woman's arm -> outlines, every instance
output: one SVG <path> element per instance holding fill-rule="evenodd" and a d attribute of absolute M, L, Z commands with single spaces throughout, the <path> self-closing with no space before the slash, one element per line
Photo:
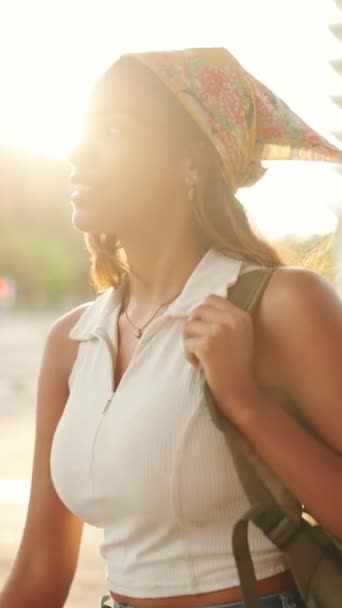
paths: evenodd
<path fill-rule="evenodd" d="M 55 321 L 47 338 L 39 376 L 36 421 L 36 430 L 31 491 L 26 521 L 20 545 L 12 569 L 0 594 L 0 608 L 18 608 L 23 606 L 41 608 L 48 606 L 59 608 L 63 606 L 73 579 L 77 563 L 83 527 L 83 522 L 68 510 L 60 500 L 56 493 L 51 480 L 49 463 L 52 440 L 56 426 L 64 408 L 68 395 L 68 377 L 75 354 L 73 350 L 78 343 L 68 340 L 68 333 L 82 311 L 79 307 Z"/>
<path fill-rule="evenodd" d="M 256 450 L 319 523 L 338 537 L 342 537 L 342 304 L 334 289 L 317 274 L 303 269 L 282 268 L 275 272 L 265 292 L 256 316 L 256 332 L 269 354 L 268 360 L 272 360 L 279 385 L 293 396 L 307 419 L 326 443 L 320 442 L 310 434 L 268 396 L 260 392 L 244 397 L 243 407 L 230 408 L 235 412 L 234 422 L 249 440 Z"/>

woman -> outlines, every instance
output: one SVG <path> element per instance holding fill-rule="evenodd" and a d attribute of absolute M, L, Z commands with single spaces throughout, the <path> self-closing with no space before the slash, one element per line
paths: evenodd
<path fill-rule="evenodd" d="M 234 195 L 239 187 L 254 184 L 265 172 L 259 159 L 293 158 L 341 162 L 341 153 L 302 122 L 283 102 L 247 72 L 225 49 L 189 49 L 182 51 L 123 55 L 96 84 L 90 99 L 84 137 L 69 159 L 74 167 L 73 226 L 84 233 L 92 258 L 92 277 L 100 296 L 58 318 L 49 332 L 39 377 L 36 438 L 31 496 L 25 529 L 15 564 L 0 599 L 0 608 L 27 606 L 63 606 L 75 574 L 84 520 L 105 530 L 100 550 L 107 566 L 108 595 L 102 598 L 101 606 L 148 608 L 243 607 L 241 592 L 231 547 L 230 530 L 248 506 L 225 441 L 205 412 L 202 388 L 204 376 L 218 409 L 233 421 L 260 455 L 315 518 L 331 532 L 342 537 L 342 459 L 341 406 L 342 312 L 339 298 L 325 280 L 309 270 L 285 267 L 275 251 L 252 232 L 242 206 Z M 249 535 L 263 608 L 298 608 L 304 606 L 282 553 L 254 526 Z M 278 266 L 253 317 L 225 299 L 226 292 L 249 268 Z M 274 385 L 290 393 L 323 441 L 308 434 L 263 390 Z"/>

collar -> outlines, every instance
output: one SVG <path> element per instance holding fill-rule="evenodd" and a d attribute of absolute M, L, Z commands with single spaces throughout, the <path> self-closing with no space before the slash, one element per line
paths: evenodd
<path fill-rule="evenodd" d="M 228 288 L 236 283 L 240 273 L 242 262 L 211 247 L 201 259 L 184 285 L 183 290 L 159 318 L 164 317 L 186 317 L 190 315 L 193 309 L 201 303 L 211 294 L 227 297 Z M 83 314 L 73 327 L 69 334 L 69 338 L 76 340 L 88 340 L 96 336 L 97 332 L 113 330 L 114 317 L 121 305 L 125 278 L 118 288 L 111 287 L 98 296 L 95 300 L 91 301 Z"/>

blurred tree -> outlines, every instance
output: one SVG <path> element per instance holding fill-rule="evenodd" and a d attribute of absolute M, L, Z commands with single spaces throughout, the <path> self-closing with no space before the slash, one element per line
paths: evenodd
<path fill-rule="evenodd" d="M 72 227 L 71 220 L 71 207 L 69 203 L 69 177 L 70 169 L 66 162 L 48 158 L 17 149 L 12 146 L 2 145 L 0 149 L 0 160 L 4 169 L 1 175 L 0 184 L 1 207 L 0 214 L 0 274 L 10 274 L 17 280 L 18 306 L 57 306 L 64 301 L 77 302 L 90 298 L 94 295 L 88 279 L 88 256 L 82 234 Z"/>

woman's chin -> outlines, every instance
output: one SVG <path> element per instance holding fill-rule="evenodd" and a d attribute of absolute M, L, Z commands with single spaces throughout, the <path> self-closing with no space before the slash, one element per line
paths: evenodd
<path fill-rule="evenodd" d="M 72 203 L 72 224 L 74 228 L 82 232 L 87 232 L 97 234 L 110 234 L 126 232 L 131 232 L 132 228 L 136 229 L 136 226 L 140 226 L 139 219 L 135 220 L 135 214 L 119 207 L 114 210 L 110 213 L 104 210 L 99 207 L 93 206 L 86 207 Z M 132 218 L 134 218 L 134 223 L 132 227 Z M 144 216 L 141 221 L 146 217 Z"/>
<path fill-rule="evenodd" d="M 84 209 L 77 207 L 73 207 L 72 222 L 73 227 L 80 231 L 85 232 L 101 233 L 106 231 L 105 225 L 101 225 L 100 219 L 97 214 L 88 209 Z"/>

